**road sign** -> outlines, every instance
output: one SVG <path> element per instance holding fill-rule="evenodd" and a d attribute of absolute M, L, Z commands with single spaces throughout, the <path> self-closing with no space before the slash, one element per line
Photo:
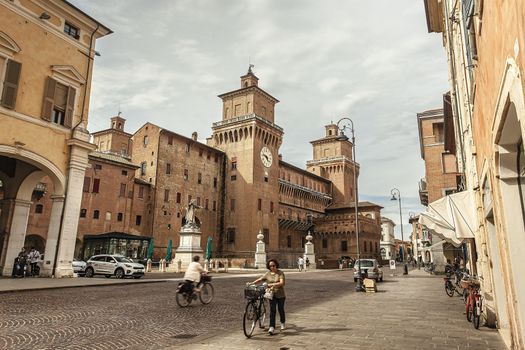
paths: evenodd
<path fill-rule="evenodd" d="M 396 269 L 396 265 L 395 260 L 391 260 L 389 261 L 390 267 L 391 270 L 395 270 Z"/>

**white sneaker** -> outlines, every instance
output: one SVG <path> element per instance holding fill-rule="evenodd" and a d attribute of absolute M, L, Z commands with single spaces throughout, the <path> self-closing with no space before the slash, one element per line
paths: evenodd
<path fill-rule="evenodd" d="M 274 327 L 269 327 L 269 330 L 268 331 L 269 335 L 273 335 L 274 331 Z"/>
<path fill-rule="evenodd" d="M 280 326 L 280 330 L 283 331 L 285 330 L 285 323 L 281 323 Z"/>

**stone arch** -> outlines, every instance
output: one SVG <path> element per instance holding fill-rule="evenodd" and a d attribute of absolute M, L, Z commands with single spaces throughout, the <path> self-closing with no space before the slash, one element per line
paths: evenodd
<path fill-rule="evenodd" d="M 243 128 L 240 128 L 239 131 L 239 139 L 242 140 L 243 140 L 244 132 L 243 133 Z"/>
<path fill-rule="evenodd" d="M 26 247 L 26 251 L 29 251 L 29 249 L 34 247 L 37 250 L 42 254 L 44 253 L 46 243 L 43 237 L 37 234 L 29 234 L 25 236 L 24 247 Z"/>
<path fill-rule="evenodd" d="M 232 131 L 229 131 L 228 136 L 229 142 L 233 142 L 234 140 L 233 134 Z"/>
<path fill-rule="evenodd" d="M 239 139 L 238 136 L 238 132 L 236 128 L 233 133 L 235 143 L 236 141 L 237 143 Z"/>

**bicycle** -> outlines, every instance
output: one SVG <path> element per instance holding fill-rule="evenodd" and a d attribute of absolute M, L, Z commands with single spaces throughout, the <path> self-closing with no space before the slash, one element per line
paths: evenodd
<path fill-rule="evenodd" d="M 466 286 L 468 283 L 468 288 L 469 292 L 466 304 L 466 315 L 467 321 L 472 322 L 475 329 L 479 329 L 481 321 L 482 307 L 482 300 L 483 298 L 479 292 L 480 286 L 479 280 L 477 279 L 481 277 L 472 277 L 469 281 L 464 283 Z"/>
<path fill-rule="evenodd" d="M 247 284 L 244 289 L 244 295 L 247 302 L 243 318 L 243 330 L 246 337 L 250 338 L 252 335 L 256 325 L 259 324 L 259 328 L 265 328 L 266 312 L 268 303 L 264 296 L 266 288 L 265 284 L 258 286 L 251 284 Z"/>
<path fill-rule="evenodd" d="M 203 274 L 199 283 L 198 286 L 200 286 L 200 292 L 194 292 L 194 284 L 190 281 L 180 282 L 177 288 L 176 296 L 176 300 L 177 304 L 181 307 L 186 307 L 190 305 L 192 301 L 197 299 L 197 296 L 203 305 L 209 304 L 213 300 L 214 296 L 214 288 L 211 282 L 211 276 L 205 275 Z"/>
<path fill-rule="evenodd" d="M 429 272 L 431 275 L 434 274 L 435 268 L 434 264 L 431 262 L 430 262 L 426 264 L 424 268 L 424 271 Z"/>

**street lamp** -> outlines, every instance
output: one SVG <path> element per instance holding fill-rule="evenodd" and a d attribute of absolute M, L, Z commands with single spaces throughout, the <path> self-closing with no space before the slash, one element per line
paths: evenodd
<path fill-rule="evenodd" d="M 401 195 L 400 190 L 394 187 L 391 191 L 392 196 L 391 200 L 396 201 L 396 199 L 399 203 L 400 226 L 401 230 L 401 242 L 402 240 L 401 247 L 401 259 L 404 264 L 404 274 L 408 274 L 405 258 L 404 236 L 403 227 L 402 212 Z"/>
<path fill-rule="evenodd" d="M 357 259 L 356 261 L 360 259 L 359 231 L 358 212 L 358 199 L 357 176 L 357 166 L 355 152 L 355 141 L 354 126 L 353 122 L 350 118 L 344 117 L 337 122 L 337 127 L 341 134 L 338 138 L 339 140 L 348 141 L 348 137 L 343 132 L 348 129 L 351 133 L 352 151 L 352 158 L 354 166 L 353 176 L 354 192 L 355 223 L 355 228 L 357 251 Z M 357 292 L 363 292 L 364 290 L 362 283 L 361 268 L 361 264 L 358 264 L 358 272 L 357 283 L 355 288 Z"/>

